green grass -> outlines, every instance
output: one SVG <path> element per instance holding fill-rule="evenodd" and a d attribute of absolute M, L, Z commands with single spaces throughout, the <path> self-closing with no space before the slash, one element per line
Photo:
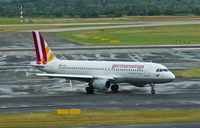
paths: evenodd
<path fill-rule="evenodd" d="M 200 120 L 200 111 L 122 111 L 102 110 L 83 110 L 81 114 L 79 115 L 58 115 L 54 112 L 33 113 L 17 114 L 1 114 L 0 117 L 0 127 L 2 128 L 27 127 L 25 128 L 32 127 L 55 127 L 76 126 L 98 125 L 119 125 L 138 124 L 159 123 L 169 123 L 190 122 L 199 122 Z"/>
<path fill-rule="evenodd" d="M 22 26 L 24 27 L 20 26 L 0 26 L 0 32 L 3 31 L 1 32 L 10 31 L 17 31 L 30 30 L 45 29 L 46 29 L 61 28 L 65 26 Z"/>
<path fill-rule="evenodd" d="M 109 22 L 148 22 L 165 21 L 198 21 L 200 20 L 200 16 L 124 16 L 126 17 L 112 18 L 27 18 L 31 20 L 32 20 L 33 24 L 36 23 L 56 23 L 88 23 Z M 21 24 L 20 22 L 20 18 L 0 18 L 0 24 Z"/>
<path fill-rule="evenodd" d="M 20 24 L 21 22 L 20 23 L 20 18 L 0 18 L 0 24 Z"/>
<path fill-rule="evenodd" d="M 149 22 L 166 21 L 196 21 L 200 20 L 200 16 L 123 16 L 125 17 L 111 18 L 31 18 L 31 20 L 35 23 L 90 23 L 107 22 Z"/>
<path fill-rule="evenodd" d="M 76 42 L 83 44 L 90 45 L 169 45 L 192 44 L 200 44 L 200 37 L 199 39 L 200 33 L 200 25 L 173 25 L 171 26 L 162 26 L 146 27 L 130 28 L 110 29 L 105 29 L 104 33 L 98 30 L 74 31 L 72 32 L 65 32 L 57 34 L 58 37 Z M 105 40 L 95 39 L 93 38 L 97 36 L 97 37 L 106 38 L 110 40 Z M 117 43 L 111 43 L 110 41 L 112 40 L 117 40 L 121 41 Z"/>
<path fill-rule="evenodd" d="M 200 67 L 197 68 L 189 69 L 188 69 L 175 72 L 173 73 L 178 77 L 192 78 L 200 78 Z"/>

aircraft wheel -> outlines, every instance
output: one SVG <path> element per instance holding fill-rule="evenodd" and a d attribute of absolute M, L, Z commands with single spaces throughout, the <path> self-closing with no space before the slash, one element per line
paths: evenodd
<path fill-rule="evenodd" d="M 94 88 L 92 87 L 86 87 L 86 92 L 89 94 L 93 94 L 94 92 Z"/>
<path fill-rule="evenodd" d="M 112 85 L 111 88 L 112 92 L 118 92 L 119 86 L 117 85 Z"/>
<path fill-rule="evenodd" d="M 152 89 L 151 92 L 153 95 L 156 93 L 155 89 Z"/>
<path fill-rule="evenodd" d="M 151 94 L 154 94 L 152 95 L 156 94 L 156 92 L 154 88 L 155 84 L 150 84 L 151 88 Z"/>

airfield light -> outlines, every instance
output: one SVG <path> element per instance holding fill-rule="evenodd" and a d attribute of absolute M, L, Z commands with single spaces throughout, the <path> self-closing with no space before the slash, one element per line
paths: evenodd
<path fill-rule="evenodd" d="M 23 9 L 22 5 L 20 11 L 21 23 L 23 23 Z"/>

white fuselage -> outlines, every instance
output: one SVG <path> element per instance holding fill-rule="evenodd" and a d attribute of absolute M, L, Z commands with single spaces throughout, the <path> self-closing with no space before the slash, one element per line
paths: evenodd
<path fill-rule="evenodd" d="M 35 48 L 36 56 L 36 62 L 31 63 L 31 65 L 42 71 L 47 72 L 42 74 L 38 73 L 35 75 L 43 77 L 62 78 L 72 80 L 77 80 L 84 81 L 88 82 L 88 87 L 85 88 L 87 93 L 92 94 L 94 91 L 94 89 L 102 90 L 106 90 L 110 88 L 113 92 L 117 92 L 120 86 L 116 83 L 129 83 L 135 86 L 139 87 L 143 87 L 147 84 L 150 84 L 152 90 L 151 91 L 152 94 L 155 94 L 154 85 L 158 83 L 165 83 L 173 81 L 175 78 L 174 74 L 171 72 L 164 66 L 160 64 L 143 62 L 130 62 L 108 61 L 83 61 L 61 60 L 57 59 L 44 39 L 41 34 L 37 31 L 33 31 L 32 34 Z"/>
<path fill-rule="evenodd" d="M 171 72 L 164 66 L 160 64 L 155 63 L 141 62 L 129 62 L 109 61 L 78 61 L 64 60 L 60 60 L 56 59 L 42 67 L 42 65 L 39 69 L 48 73 L 62 74 L 81 75 L 91 75 L 97 78 L 99 77 L 104 78 L 110 78 L 110 77 L 114 78 L 113 83 L 130 83 L 134 85 L 141 84 L 161 83 L 165 83 L 173 81 L 175 78 L 174 74 Z"/>

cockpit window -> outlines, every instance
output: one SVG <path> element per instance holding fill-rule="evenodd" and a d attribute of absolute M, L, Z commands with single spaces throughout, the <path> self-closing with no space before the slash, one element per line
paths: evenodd
<path fill-rule="evenodd" d="M 170 70 L 166 69 L 157 69 L 156 72 L 168 72 Z"/>
<path fill-rule="evenodd" d="M 168 69 L 162 69 L 166 72 L 168 72 Z"/>

